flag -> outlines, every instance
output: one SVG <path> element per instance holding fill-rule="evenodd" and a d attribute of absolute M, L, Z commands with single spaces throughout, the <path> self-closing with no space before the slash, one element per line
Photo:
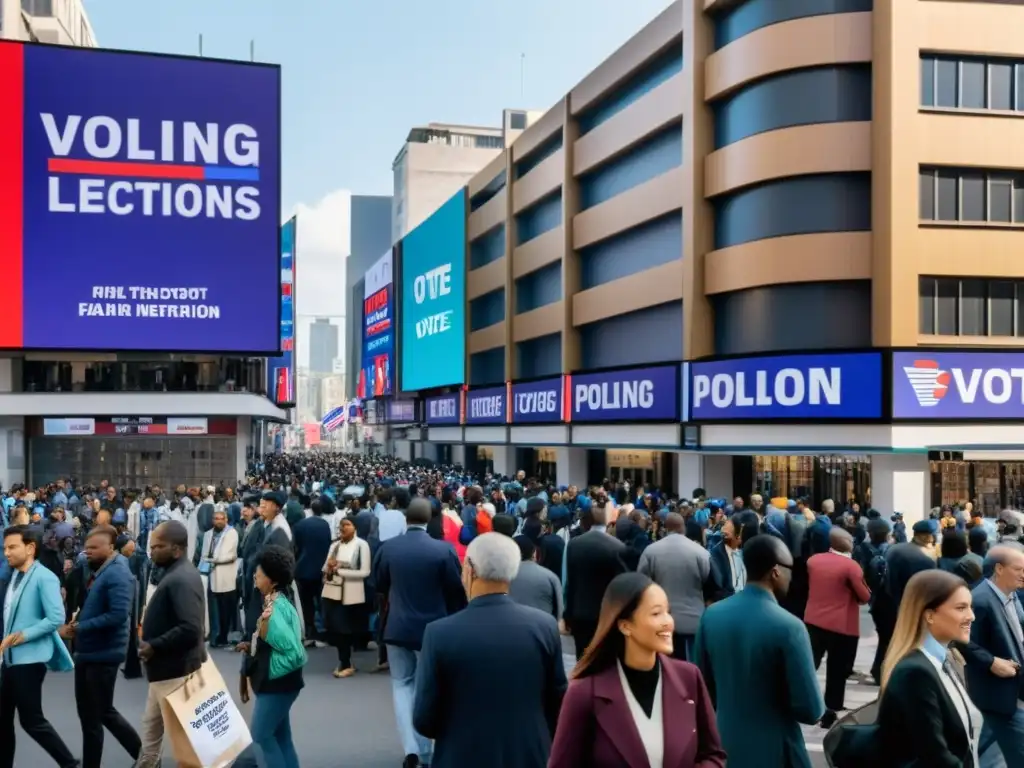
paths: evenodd
<path fill-rule="evenodd" d="M 345 407 L 343 406 L 332 410 L 322 419 L 321 423 L 323 427 L 328 433 L 332 432 L 342 425 L 345 421 Z"/>

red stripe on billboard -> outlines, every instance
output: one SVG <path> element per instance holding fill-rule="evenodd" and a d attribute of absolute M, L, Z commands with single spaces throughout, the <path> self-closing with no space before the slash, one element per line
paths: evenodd
<path fill-rule="evenodd" d="M 0 115 L 4 115 L 0 122 L 0 284 L 6 286 L 4 311 L 0 315 L 0 348 L 19 348 L 23 346 L 23 146 L 24 104 L 24 49 L 23 45 L 0 43 Z"/>

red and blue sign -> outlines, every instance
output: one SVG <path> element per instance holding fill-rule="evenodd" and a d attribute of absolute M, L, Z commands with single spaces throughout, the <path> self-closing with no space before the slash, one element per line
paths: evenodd
<path fill-rule="evenodd" d="M 1024 419 L 1024 354 L 1016 350 L 990 351 L 956 351 L 919 349 L 912 351 L 894 351 L 892 357 L 892 419 L 899 420 L 979 420 L 991 421 Z"/>
<path fill-rule="evenodd" d="M 294 300 L 295 268 L 296 218 L 294 217 L 281 227 L 280 241 L 281 245 L 280 259 L 281 281 L 280 347 L 282 351 L 280 356 L 267 359 L 267 372 L 269 384 L 267 390 L 273 402 L 283 408 L 294 407 L 296 403 L 295 374 L 295 304 Z"/>
<path fill-rule="evenodd" d="M 364 274 L 363 349 L 361 370 L 357 387 L 358 396 L 368 398 L 391 396 L 394 378 L 392 364 L 395 346 L 393 265 L 392 254 L 390 250 L 382 257 Z"/>
<path fill-rule="evenodd" d="M 0 349 L 205 352 L 263 355 L 280 352 L 280 68 L 267 65 L 0 41 L 0 276 L 5 287 L 5 310 L 0 318 Z"/>

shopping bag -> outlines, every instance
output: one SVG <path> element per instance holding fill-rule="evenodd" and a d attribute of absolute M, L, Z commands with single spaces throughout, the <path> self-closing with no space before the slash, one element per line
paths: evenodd
<path fill-rule="evenodd" d="M 251 735 L 243 717 L 222 677 L 212 659 L 208 658 L 200 669 L 188 676 L 182 685 L 167 696 L 161 703 L 165 732 L 178 765 L 184 768 L 226 768 L 252 743 Z"/>
<path fill-rule="evenodd" d="M 832 768 L 857 768 L 861 766 L 877 765 L 881 757 L 879 750 L 879 731 L 877 723 L 879 700 L 877 699 L 861 707 L 848 713 L 836 721 L 826 734 L 823 741 L 823 749 L 828 765 Z"/>

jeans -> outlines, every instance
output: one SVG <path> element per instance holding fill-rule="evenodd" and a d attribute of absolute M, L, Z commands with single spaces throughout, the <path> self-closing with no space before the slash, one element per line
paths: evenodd
<path fill-rule="evenodd" d="M 433 751 L 432 741 L 420 735 L 413 726 L 412 716 L 415 693 L 415 682 L 417 666 L 421 652 L 394 645 L 387 645 L 392 683 L 394 706 L 397 726 L 404 753 L 408 755 L 418 755 L 422 764 L 429 765 Z"/>
<path fill-rule="evenodd" d="M 118 671 L 118 665 L 81 662 L 75 666 L 75 698 L 83 736 L 82 768 L 101 768 L 105 727 L 133 759 L 138 759 L 141 751 L 141 739 L 134 729 L 117 710 L 114 705 L 114 692 Z"/>
<path fill-rule="evenodd" d="M 41 691 L 47 669 L 43 663 L 21 665 L 9 666 L 5 663 L 0 671 L 0 768 L 13 768 L 15 760 L 15 712 L 23 729 L 61 768 L 67 768 L 78 764 L 56 731 L 43 714 Z"/>
<path fill-rule="evenodd" d="M 300 690 L 288 692 L 256 694 L 250 729 L 255 743 L 263 754 L 265 768 L 299 768 L 299 761 L 294 744 L 290 722 L 290 710 L 300 694 Z"/>
<path fill-rule="evenodd" d="M 982 748 L 994 741 L 1002 753 L 1006 768 L 1022 768 L 1024 764 L 1024 710 L 1019 705 L 1013 717 L 1002 717 L 986 712 L 980 742 Z M 982 763 L 987 763 L 983 756 Z"/>

